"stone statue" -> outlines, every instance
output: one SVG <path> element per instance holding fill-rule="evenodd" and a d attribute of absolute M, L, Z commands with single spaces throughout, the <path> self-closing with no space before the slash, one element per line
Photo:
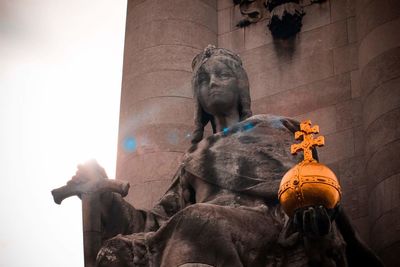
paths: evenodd
<path fill-rule="evenodd" d="M 163 266 L 168 267 L 245 266 L 249 267 L 286 266 L 382 266 L 379 260 L 359 239 L 343 209 L 339 207 L 330 210 L 320 206 L 297 211 L 293 218 L 286 216 L 280 208 L 277 196 L 280 181 L 285 172 L 298 162 L 299 158 L 290 154 L 290 145 L 293 141 L 293 134 L 299 127 L 299 123 L 289 118 L 269 115 L 252 115 L 250 107 L 249 85 L 247 75 L 238 56 L 227 50 L 209 46 L 192 61 L 194 73 L 192 83 L 195 95 L 195 129 L 191 147 L 187 152 L 169 188 L 153 209 L 148 211 L 135 209 L 118 194 L 104 191 L 100 197 L 103 244 L 97 256 L 97 267 Z M 104 170 L 96 164 L 79 166 L 73 181 L 77 184 L 106 177 Z M 203 138 L 204 128 L 210 122 L 214 135 Z"/>
<path fill-rule="evenodd" d="M 266 17 L 266 15 L 265 0 L 233 0 L 234 4 L 239 6 L 240 13 L 242 14 L 243 18 L 238 22 L 236 26 L 241 27 L 245 27 L 253 23 L 256 23 Z"/>

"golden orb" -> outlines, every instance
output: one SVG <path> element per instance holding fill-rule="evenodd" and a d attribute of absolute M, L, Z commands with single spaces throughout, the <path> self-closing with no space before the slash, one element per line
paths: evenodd
<path fill-rule="evenodd" d="M 327 208 L 334 208 L 340 200 L 341 196 L 341 189 L 335 174 L 326 166 L 320 163 L 314 161 L 312 162 L 301 162 L 287 172 L 281 181 L 278 194 L 279 200 L 284 210 L 289 216 L 293 215 L 296 209 L 303 208 L 309 206 L 321 205 Z"/>
<path fill-rule="evenodd" d="M 323 146 L 325 141 L 323 136 L 314 139 L 313 134 L 319 133 L 319 126 L 311 126 L 311 121 L 307 120 L 300 124 L 300 131 L 295 132 L 295 139 L 303 142 L 291 145 L 291 153 L 295 154 L 299 151 L 303 151 L 304 155 L 304 160 L 288 171 L 281 180 L 278 196 L 280 202 L 287 215 L 292 216 L 296 209 L 312 206 L 322 205 L 326 208 L 334 208 L 340 200 L 341 196 L 341 189 L 337 178 L 333 171 L 323 164 L 316 161 L 313 157 L 312 152 L 312 148 L 316 146 Z"/>

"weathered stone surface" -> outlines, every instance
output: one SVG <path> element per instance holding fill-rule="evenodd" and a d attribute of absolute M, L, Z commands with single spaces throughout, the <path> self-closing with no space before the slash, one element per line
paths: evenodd
<path fill-rule="evenodd" d="M 136 154 L 129 155 L 129 160 L 130 164 L 123 170 L 118 175 L 117 179 L 123 179 L 127 181 L 132 185 L 139 186 L 143 183 L 154 181 L 167 181 L 171 182 L 174 175 L 180 164 L 184 152 L 164 151 L 159 151 L 159 153 L 144 153 L 139 156 Z M 161 192 L 160 196 L 165 192 Z M 153 166 L 157 166 L 156 168 Z"/>
<path fill-rule="evenodd" d="M 348 129 L 350 130 L 346 130 L 325 136 L 325 147 L 319 149 L 319 153 L 320 161 L 327 164 L 343 160 L 354 156 L 354 138 L 353 129 Z"/>
<path fill-rule="evenodd" d="M 138 212 L 143 216 L 141 221 L 129 221 L 120 223 L 134 224 L 137 229 L 148 229 L 153 224 L 156 230 L 163 220 L 168 227 L 160 229 L 161 237 L 149 237 L 147 245 L 153 248 L 145 251 L 145 258 L 138 257 L 136 247 L 141 241 L 141 235 L 123 237 L 132 241 L 128 254 L 145 261 L 149 259 L 160 263 L 157 265 L 175 266 L 188 262 L 211 262 L 204 253 L 209 249 L 193 245 L 185 246 L 185 250 L 196 252 L 188 255 L 175 249 L 193 236 L 198 241 L 199 235 L 205 238 L 201 243 L 208 244 L 210 236 L 246 234 L 239 240 L 245 240 L 244 249 L 266 243 L 262 239 L 269 239 L 274 230 L 271 223 L 265 223 L 266 217 L 258 218 L 257 214 L 261 213 L 234 208 L 231 201 L 243 201 L 239 192 L 246 191 L 246 196 L 243 205 L 251 207 L 252 200 L 260 191 L 264 197 L 270 195 L 275 202 L 279 179 L 283 176 L 284 166 L 291 166 L 297 161 L 287 150 L 288 141 L 292 139 L 293 126 L 291 121 L 285 118 L 264 115 L 251 117 L 235 124 L 224 126 L 225 120 L 219 119 L 220 109 L 232 106 L 211 105 L 218 95 L 204 94 L 204 90 L 212 90 L 211 83 L 217 84 L 224 89 L 225 98 L 237 104 L 238 99 L 242 105 L 233 105 L 235 112 L 249 112 L 246 101 L 250 101 L 247 94 L 247 81 L 239 81 L 233 79 L 230 83 L 215 82 L 214 79 L 223 79 L 215 76 L 228 66 L 225 57 L 240 62 L 238 58 L 224 51 L 210 47 L 201 55 L 203 60 L 197 61 L 206 66 L 200 69 L 195 65 L 194 82 L 202 109 L 206 109 L 215 119 L 217 130 L 227 129 L 200 142 L 191 148 L 185 157 L 183 168 L 175 178 L 177 182 L 170 187 L 153 212 L 136 211 L 125 202 L 113 202 L 113 205 L 124 207 L 128 216 L 122 220 L 135 218 Z M 165 135 L 170 130 L 182 131 L 183 126 L 172 127 L 175 119 L 158 112 L 146 113 L 139 111 L 144 110 L 140 105 L 148 107 L 153 100 L 162 109 L 162 101 L 176 107 L 171 101 L 178 98 L 159 97 L 146 99 L 136 103 L 128 113 L 146 115 L 146 125 L 139 127 L 130 126 L 128 131 L 119 131 L 122 135 L 130 133 L 137 138 L 137 150 L 126 154 L 125 161 L 129 163 L 119 175 L 134 177 L 136 173 L 148 175 L 133 179 L 131 193 L 128 197 L 129 201 L 140 207 L 146 207 L 155 201 L 154 197 L 167 189 L 167 184 L 163 177 L 172 175 L 171 167 L 181 156 L 178 141 L 176 150 L 171 150 L 170 141 Z M 123 257 L 108 255 L 114 248 L 112 243 L 105 243 L 106 250 L 101 252 L 98 260 L 105 266 L 110 259 L 122 260 Z M 238 262 L 247 266 L 258 265 L 258 257 L 247 259 L 241 251 L 241 259 L 232 258 L 231 266 Z M 169 152 L 154 153 L 155 150 L 143 148 L 147 145 L 141 141 L 142 136 L 148 137 L 150 144 L 156 143 L 156 149 L 163 151 L 174 151 L 174 156 Z M 227 249 L 237 251 L 224 236 L 215 249 L 219 251 Z M 233 70 L 237 78 L 246 79 L 244 71 L 239 65 L 235 65 L 237 69 Z M 196 113 L 196 122 L 204 122 L 204 113 Z M 247 234 L 249 224 L 251 231 L 264 234 L 255 236 Z M 336 242 L 335 234 L 331 231 L 329 243 Z M 182 237 L 176 242 L 170 237 L 176 233 Z M 174 251 L 179 253 L 170 252 L 169 242 L 174 242 Z M 223 57 L 208 58 L 213 54 L 222 53 Z M 204 71 L 214 78 L 209 81 L 205 78 Z M 228 91 L 236 94 L 238 98 L 229 98 Z M 181 199 L 181 193 L 195 195 Z M 187 181 L 191 184 L 191 190 L 185 191 Z M 162 255 L 163 264 L 153 255 Z M 204 234 L 192 235 L 194 231 L 200 231 Z M 239 195 L 230 200 L 230 193 Z M 223 260 L 231 258 L 221 253 Z M 248 164 L 255 164 L 256 168 L 249 168 Z M 158 141 L 152 143 L 152 134 Z M 183 234 L 187 228 L 192 234 Z M 264 205 L 269 205 L 269 201 L 263 200 Z M 193 183 L 184 179 L 196 179 Z M 231 228 L 226 228 L 225 219 Z M 265 231 L 257 226 L 266 226 Z M 204 227 L 204 222 L 209 225 L 213 227 Z M 155 164 L 163 165 L 154 169 Z M 219 196 L 225 197 L 220 203 Z M 221 194 L 214 194 L 221 189 Z M 204 205 L 191 203 L 208 203 Z M 199 218 L 208 218 L 203 221 Z M 170 112 L 175 114 L 183 112 Z M 125 121 L 126 126 L 131 125 Z M 212 190 L 207 190 L 210 185 Z M 168 217 L 172 218 L 165 222 Z"/>
<path fill-rule="evenodd" d="M 348 74 L 344 74 L 316 82 L 290 90 L 271 96 L 265 97 L 258 100 L 254 101 L 253 108 L 256 114 L 257 113 L 282 114 L 288 116 L 295 116 L 338 103 L 350 99 L 351 95 L 350 81 L 350 77 Z"/>
<path fill-rule="evenodd" d="M 362 118 L 362 104 L 360 98 L 353 98 L 353 99 L 336 104 L 336 126 L 338 131 L 339 131 L 355 127 L 361 126 L 363 121 Z"/>
<path fill-rule="evenodd" d="M 357 18 L 358 22 L 358 32 L 360 40 L 361 40 L 375 28 L 388 22 L 399 17 L 400 15 L 400 2 L 395 0 L 372 0 L 365 4 L 358 3 L 358 14 Z"/>
<path fill-rule="evenodd" d="M 328 135 L 334 132 L 336 132 L 336 123 L 334 123 L 336 120 L 336 110 L 335 106 L 331 106 L 325 107 L 306 113 L 296 116 L 293 118 L 295 119 L 301 122 L 301 121 L 310 119 L 313 123 L 314 122 L 319 125 L 321 134 L 326 135 Z"/>
<path fill-rule="evenodd" d="M 379 255 L 384 261 L 387 267 L 397 267 L 399 262 L 398 255 L 399 250 L 400 252 L 400 243 L 398 242 L 397 242 L 390 245 L 384 249 L 380 251 Z"/>
<path fill-rule="evenodd" d="M 140 53 L 144 49 L 156 46 L 167 45 L 188 46 L 201 50 L 206 46 L 211 43 L 215 44 L 217 42 L 216 33 L 203 25 L 191 21 L 187 21 L 167 19 L 168 20 L 156 20 L 140 25 L 134 29 L 131 34 L 127 35 L 126 40 L 126 44 L 128 44 L 130 49 L 136 53 Z"/>
<path fill-rule="evenodd" d="M 161 151 L 165 151 L 184 152 L 190 145 L 191 135 L 193 131 L 193 126 L 191 125 L 168 123 L 158 123 L 156 124 L 150 124 L 140 127 L 135 127 L 135 125 L 130 129 L 126 129 L 120 136 L 120 146 L 122 151 L 128 156 L 127 160 L 134 156 L 137 156 L 149 153 L 155 153 Z M 127 138 L 131 138 L 135 140 L 135 148 L 130 149 L 130 146 L 127 150 L 124 146 Z"/>
<path fill-rule="evenodd" d="M 269 17 L 268 23 L 267 25 L 272 35 L 277 39 L 284 39 L 293 38 L 301 30 L 302 26 L 302 21 L 304 14 L 304 8 L 298 2 L 294 1 L 283 1 L 279 4 L 271 4 L 275 1 L 271 0 L 272 1 L 268 1 L 268 8 L 270 12 Z"/>
<path fill-rule="evenodd" d="M 371 197 L 373 203 L 370 203 L 371 208 L 370 213 L 370 217 L 373 222 L 379 219 L 382 214 L 389 212 L 394 209 L 400 206 L 400 194 L 399 190 L 400 186 L 400 173 L 389 177 L 378 184 L 371 192 Z"/>
<path fill-rule="evenodd" d="M 359 53 L 360 63 L 361 68 L 367 64 L 374 58 L 380 55 L 386 51 L 400 46 L 399 30 L 400 26 L 400 18 L 396 19 L 377 27 L 364 38 L 360 45 Z"/>
<path fill-rule="evenodd" d="M 400 77 L 389 81 L 372 91 L 369 95 L 365 96 L 364 104 L 365 108 L 364 107 L 363 117 L 364 125 L 367 127 L 374 121 L 384 114 L 399 107 L 400 107 Z"/>
<path fill-rule="evenodd" d="M 377 253 L 381 255 L 384 253 L 385 249 L 398 243 L 400 236 L 400 207 L 395 208 L 395 209 L 388 213 L 383 214 L 372 226 L 371 231 L 371 238 L 375 242 L 371 245 L 377 252 Z M 398 266 L 391 263 L 391 267 Z M 385 258 L 382 259 L 385 260 Z"/>
<path fill-rule="evenodd" d="M 386 113 L 382 114 L 375 120 L 365 128 L 366 152 L 367 155 L 371 155 L 381 150 L 382 146 L 397 141 L 395 140 L 400 140 L 400 105 L 396 108 Z"/>
<path fill-rule="evenodd" d="M 366 180 L 364 172 L 365 161 L 363 156 L 358 156 L 343 160 L 338 163 L 339 167 L 338 166 L 339 171 L 338 175 L 340 176 L 340 184 L 346 191 L 357 188 L 358 186 L 366 184 Z"/>
<path fill-rule="evenodd" d="M 351 17 L 347 19 L 347 29 L 348 41 L 349 43 L 353 43 L 358 41 L 357 28 L 357 22 L 356 17 Z"/>
<path fill-rule="evenodd" d="M 396 37 L 385 34 L 396 29 L 393 25 L 398 12 L 398 3 L 390 0 L 379 1 L 370 0 L 351 1 L 347 0 L 334 0 L 312 5 L 306 9 L 303 31 L 291 42 L 282 43 L 278 45 L 264 35 L 264 23 L 253 24 L 244 30 L 244 41 L 236 52 L 240 52 L 245 65 L 249 72 L 252 96 L 257 99 L 253 104 L 253 113 L 271 113 L 294 116 L 299 119 L 309 117 L 326 130 L 328 135 L 336 134 L 342 130 L 353 131 L 354 155 L 361 157 L 364 153 L 365 144 L 370 145 L 363 140 L 366 135 L 360 121 L 360 115 L 364 117 L 364 125 L 367 127 L 382 115 L 396 108 L 398 80 L 397 65 L 399 58 L 395 59 L 392 54 L 382 58 L 388 50 Z M 175 71 L 161 71 L 139 74 L 124 82 L 124 87 L 131 88 L 132 95 L 129 99 L 146 99 L 152 96 L 163 96 L 170 95 L 192 97 L 191 90 L 184 92 L 189 83 L 184 82 L 185 77 L 191 76 L 187 68 L 185 72 Z M 317 61 L 319 55 L 331 50 L 332 60 L 325 61 L 335 70 L 330 75 L 320 70 L 321 77 L 311 74 L 297 74 L 296 66 L 306 58 L 313 57 Z M 217 0 L 217 6 L 219 10 L 219 33 L 228 33 L 235 28 L 233 0 Z M 359 212 L 361 195 L 365 197 L 365 185 L 361 191 L 356 189 L 356 180 L 361 179 L 357 173 L 357 178 L 352 179 L 350 184 L 345 184 L 347 202 L 351 216 L 361 216 Z M 342 173 L 352 168 L 365 167 L 354 163 L 354 156 L 331 163 L 337 164 L 339 169 L 342 164 L 347 163 L 348 167 L 342 167 Z M 190 38 L 197 41 L 192 44 L 188 40 L 188 45 L 201 49 L 201 35 Z M 361 44 L 360 51 L 356 52 L 357 38 L 356 20 L 359 24 Z M 366 215 L 357 220 L 363 227 L 366 236 L 370 232 L 366 224 Z M 204 26 L 201 21 L 184 23 L 191 23 L 212 33 L 211 27 Z M 283 73 L 288 71 L 293 79 L 292 83 Z M 384 163 L 373 168 L 390 169 Z M 360 114 L 361 96 L 363 100 L 364 111 Z M 362 65 L 359 72 L 357 68 L 358 56 Z M 355 17 L 354 4 L 357 4 L 357 17 Z M 260 78 L 261 73 L 266 73 L 265 78 Z M 168 80 L 167 73 L 170 73 L 172 78 Z M 139 91 L 133 88 L 146 88 Z M 213 7 L 211 1 L 206 5 Z M 226 12 L 223 19 L 221 11 Z M 314 64 L 311 59 L 307 64 Z M 233 47 L 228 42 L 227 47 Z M 165 87 L 162 81 L 165 77 Z M 174 86 L 174 79 L 178 85 Z M 331 119 L 335 123 L 328 123 Z M 200 0 L 205 3 L 209 0 Z M 218 46 L 224 46 L 223 42 Z"/>
<path fill-rule="evenodd" d="M 217 4 L 218 10 L 219 10 L 232 7 L 234 6 L 234 2 L 231 0 L 217 0 Z"/>
<path fill-rule="evenodd" d="M 394 175 L 400 172 L 400 159 L 398 156 L 398 152 L 400 148 L 400 140 L 397 140 L 391 143 L 388 143 L 382 146 L 379 151 L 371 155 L 367 155 L 366 162 L 366 172 L 368 179 L 368 185 L 370 191 L 378 184 L 382 181 L 389 177 Z"/>
<path fill-rule="evenodd" d="M 130 32 L 140 25 L 143 25 L 155 20 L 176 20 L 191 21 L 203 25 L 217 34 L 217 18 L 216 9 L 200 0 L 192 0 L 190 5 L 187 4 L 186 0 L 167 0 L 163 1 L 153 0 L 147 0 L 147 1 L 128 10 L 127 21 L 127 28 Z"/>
<path fill-rule="evenodd" d="M 329 50 L 333 48 L 340 47 L 347 44 L 346 31 L 346 25 L 345 21 L 339 21 L 334 23 L 305 32 L 301 32 L 296 38 L 297 42 L 296 45 L 295 54 L 300 53 L 303 57 L 312 54 L 317 53 L 324 50 Z"/>
<path fill-rule="evenodd" d="M 226 8 L 219 11 L 218 12 L 218 34 L 222 34 L 231 31 L 231 18 L 232 12 L 230 8 Z"/>
<path fill-rule="evenodd" d="M 380 86 L 386 82 L 390 80 L 394 79 L 400 76 L 400 47 L 389 50 L 376 57 L 369 62 L 362 70 L 360 78 L 361 83 L 362 93 L 364 96 L 369 94 L 372 90 Z"/>
<path fill-rule="evenodd" d="M 260 21 L 260 22 L 252 24 L 245 28 L 245 49 L 248 50 L 272 43 L 273 39 L 273 38 L 270 32 L 267 28 L 265 24 L 265 21 Z"/>
<path fill-rule="evenodd" d="M 325 1 L 319 4 L 315 4 L 308 6 L 305 7 L 304 10 L 306 14 L 303 18 L 303 25 L 301 31 L 303 32 L 318 28 L 327 25 L 331 23 L 330 6 L 330 1 Z"/>
<path fill-rule="evenodd" d="M 330 165 L 340 177 L 344 193 L 343 204 L 352 218 L 357 218 L 356 225 L 362 236 L 368 236 L 370 231 L 366 214 L 367 198 L 376 203 L 370 216 L 376 224 L 372 230 L 372 242 L 377 244 L 383 257 L 389 258 L 398 252 L 396 233 L 392 228 L 399 229 L 398 218 L 390 217 L 398 206 L 394 189 L 398 188 L 398 160 L 399 143 L 398 124 L 393 120 L 400 115 L 388 115 L 399 107 L 399 67 L 400 57 L 398 38 L 400 1 L 390 0 L 328 0 L 321 4 L 313 4 L 306 8 L 302 31 L 294 39 L 275 43 L 268 32 L 266 36 L 266 21 L 251 25 L 242 31 L 237 30 L 236 24 L 241 17 L 238 6 L 233 7 L 233 0 L 129 0 L 128 7 L 126 49 L 121 112 L 121 123 L 132 123 L 126 126 L 141 138 L 146 136 L 152 146 L 143 147 L 140 139 L 141 154 L 129 153 L 120 154 L 118 162 L 119 177 L 132 178 L 131 203 L 140 208 L 149 208 L 166 189 L 184 150 L 188 147 L 189 139 L 181 140 L 185 134 L 191 132 L 192 120 L 191 59 L 209 43 L 233 49 L 240 54 L 249 73 L 254 113 L 269 113 L 292 116 L 299 120 L 309 118 L 320 125 L 322 133 L 327 135 L 328 146 L 319 150 L 322 161 Z M 367 164 L 362 160 L 367 146 Z M 368 177 L 370 181 L 368 191 L 365 183 Z M 360 125 L 362 115 L 365 129 Z M 144 174 L 137 179 L 136 173 Z M 367 175 L 362 174 L 367 166 Z M 360 112 L 361 103 L 365 109 Z M 121 133 L 128 128 L 121 127 Z M 137 131 L 135 125 L 142 126 Z M 310 4 L 310 0 L 301 3 Z"/>
<path fill-rule="evenodd" d="M 157 202 L 159 197 L 167 190 L 171 183 L 171 180 L 162 180 L 156 181 L 151 181 L 144 183 L 139 186 L 139 185 L 132 186 L 128 195 L 126 198 L 126 201 L 131 204 L 140 209 L 151 209 Z M 171 174 L 173 175 L 173 171 Z"/>
<path fill-rule="evenodd" d="M 51 193 L 56 204 L 61 204 L 64 199 L 72 196 L 76 196 L 80 198 L 82 202 L 82 213 L 84 256 L 84 266 L 96 266 L 96 256 L 102 245 L 103 238 L 102 234 L 103 210 L 102 200 L 104 195 L 114 195 L 121 198 L 127 195 L 130 185 L 126 182 L 108 179 L 103 167 L 102 169 L 94 159 L 83 164 L 78 165 L 75 175 L 62 187 L 52 190 Z"/>
<path fill-rule="evenodd" d="M 374 0 L 357 0 L 357 6 L 362 6 L 360 7 L 368 5 L 369 3 L 373 1 Z"/>
<path fill-rule="evenodd" d="M 355 155 L 359 156 L 360 155 L 365 155 L 365 131 L 363 126 L 359 126 L 354 128 L 355 147 Z"/>
<path fill-rule="evenodd" d="M 217 1 L 219 0 L 200 0 L 214 8 L 215 9 L 217 9 Z"/>
<path fill-rule="evenodd" d="M 350 71 L 352 71 L 358 68 L 358 45 L 357 43 L 353 43 L 333 50 L 334 64 L 334 70 L 335 74 L 338 74 Z"/>
<path fill-rule="evenodd" d="M 240 4 L 235 6 L 235 11 L 237 7 L 238 7 L 240 11 L 241 17 L 237 23 L 235 25 L 238 27 L 245 27 L 252 24 L 257 23 L 266 18 L 266 16 L 267 10 L 265 6 L 267 1 L 263 0 L 243 0 Z M 274 11 L 270 12 L 270 17 L 274 16 L 272 14 L 273 12 Z M 236 17 L 233 18 L 236 20 Z"/>
<path fill-rule="evenodd" d="M 297 60 L 293 62 L 280 65 L 263 73 L 258 72 L 254 73 L 249 71 L 248 75 L 251 82 L 251 93 L 252 99 L 257 100 L 263 97 L 272 95 L 294 88 L 333 76 L 333 67 L 331 50 L 323 53 L 316 54 L 309 57 Z"/>
<path fill-rule="evenodd" d="M 270 43 L 254 49 L 248 50 L 240 54 L 248 72 L 251 73 L 261 72 L 261 70 L 267 71 L 270 69 L 282 64 L 291 62 L 296 59 L 309 57 L 321 53 L 325 52 L 333 48 L 347 45 L 346 26 L 345 20 L 335 23 L 306 32 L 299 33 L 294 40 L 281 41 L 279 44 L 275 43 Z M 252 25 L 248 27 L 256 27 Z"/>
<path fill-rule="evenodd" d="M 358 185 L 357 187 L 349 188 L 342 188 L 343 190 L 343 196 L 342 201 L 343 205 L 351 218 L 357 218 L 364 217 L 368 215 L 368 199 L 369 197 L 367 187 L 366 185 Z"/>
<path fill-rule="evenodd" d="M 332 0 L 330 1 L 331 11 L 331 21 L 334 22 L 336 21 L 345 19 L 352 16 L 355 16 L 356 12 L 355 7 L 356 1 L 352 0 Z"/>
<path fill-rule="evenodd" d="M 397 131 L 389 128 L 399 126 L 398 119 L 400 106 L 398 98 L 398 80 L 400 76 L 400 56 L 398 32 L 399 27 L 400 1 L 385 0 L 381 1 L 372 0 L 364 4 L 358 4 L 357 9 L 358 35 L 360 42 L 359 52 L 360 80 L 364 105 L 363 118 L 364 123 L 365 151 L 367 161 L 366 170 L 370 195 L 369 210 L 371 233 L 371 243 L 381 256 L 387 266 L 399 266 L 398 256 L 400 235 L 399 205 L 392 206 L 393 191 L 398 196 L 398 175 L 400 171 L 399 167 L 400 163 L 397 156 L 400 146 L 400 135 Z"/>
<path fill-rule="evenodd" d="M 369 225 L 368 216 L 363 217 L 354 219 L 352 217 L 352 220 L 358 233 L 359 233 L 361 238 L 368 244 L 370 243 L 370 236 Z"/>
<path fill-rule="evenodd" d="M 192 73 L 185 71 L 165 70 L 167 71 L 158 71 L 146 73 L 138 75 L 133 75 L 125 79 L 123 83 L 123 88 L 127 88 L 125 89 L 121 98 L 123 102 L 129 103 L 131 106 L 135 103 L 149 98 L 170 96 L 175 97 L 193 98 L 193 91 L 191 88 L 191 79 Z"/>
<path fill-rule="evenodd" d="M 181 123 L 189 125 L 193 122 L 193 101 L 191 98 L 175 97 L 156 97 L 154 98 L 149 98 L 126 107 L 125 108 L 126 113 L 121 115 L 120 119 L 123 124 L 120 128 L 120 132 L 124 132 L 124 129 L 129 129 L 133 128 L 137 129 L 151 124 L 166 123 Z M 180 116 L 176 116 L 176 114 L 180 114 Z"/>
<path fill-rule="evenodd" d="M 239 28 L 238 26 L 239 22 L 243 19 L 243 17 L 241 13 L 239 5 L 236 5 L 231 8 L 231 29 L 234 30 Z"/>
<path fill-rule="evenodd" d="M 135 7 L 135 6 L 140 4 L 146 1 L 147 0 L 130 0 L 128 3 L 128 9 L 131 8 Z"/>
<path fill-rule="evenodd" d="M 117 166 L 117 173 L 121 174 L 123 178 L 136 177 L 130 172 L 132 156 L 136 154 L 137 160 L 149 153 L 163 161 L 162 153 L 173 153 L 165 151 L 185 151 L 190 141 L 181 137 L 192 131 L 193 111 L 192 92 L 190 88 L 191 72 L 191 59 L 209 43 L 217 43 L 217 32 L 218 26 L 216 0 L 196 0 L 192 1 L 170 0 L 164 1 L 148 0 L 139 4 L 129 1 L 127 17 L 123 83 L 123 88 L 121 96 L 121 106 L 118 161 Z M 172 178 L 173 173 L 168 173 L 169 168 L 175 172 L 178 163 L 168 166 L 159 167 L 157 171 L 152 170 L 156 164 L 154 161 L 140 172 L 143 176 L 155 181 L 161 179 L 165 176 Z M 140 205 L 148 207 L 162 194 L 158 190 L 149 190 L 149 185 L 143 185 L 142 197 L 140 196 Z M 134 138 L 131 146 L 127 152 L 123 145 L 126 137 Z M 140 185 L 131 181 L 135 185 L 134 194 L 139 194 Z M 166 190 L 163 186 L 161 191 Z"/>
<path fill-rule="evenodd" d="M 225 48 L 230 50 L 236 53 L 239 53 L 243 51 L 245 47 L 244 44 L 244 28 L 240 28 L 235 30 L 218 36 L 218 45 Z"/>
<path fill-rule="evenodd" d="M 359 69 L 358 69 L 351 72 L 351 84 L 352 98 L 356 98 L 361 96 L 360 78 L 360 73 Z"/>
<path fill-rule="evenodd" d="M 124 73 L 125 77 L 131 75 L 137 75 L 154 71 L 177 70 L 191 72 L 191 67 L 190 63 L 192 58 L 202 50 L 187 46 L 175 45 L 159 45 L 161 46 L 150 47 L 139 52 L 131 54 L 129 50 L 125 52 L 125 56 Z"/>

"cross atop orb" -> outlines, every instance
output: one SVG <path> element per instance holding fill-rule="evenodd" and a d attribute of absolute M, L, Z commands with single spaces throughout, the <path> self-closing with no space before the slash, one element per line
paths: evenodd
<path fill-rule="evenodd" d="M 316 162 L 312 155 L 312 148 L 316 146 L 320 147 L 324 145 L 324 136 L 320 136 L 315 139 L 313 138 L 313 134 L 319 134 L 319 126 L 317 125 L 311 127 L 311 120 L 305 120 L 300 125 L 300 131 L 295 131 L 295 140 L 302 140 L 302 142 L 298 144 L 291 144 L 291 153 L 294 154 L 302 150 L 304 154 L 304 158 L 303 162 Z"/>

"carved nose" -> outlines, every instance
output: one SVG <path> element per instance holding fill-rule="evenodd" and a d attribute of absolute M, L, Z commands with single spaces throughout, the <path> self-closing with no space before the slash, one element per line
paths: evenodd
<path fill-rule="evenodd" d="M 217 79 L 215 76 L 216 75 L 210 75 L 210 80 L 209 84 L 210 88 L 217 85 L 218 84 Z"/>

